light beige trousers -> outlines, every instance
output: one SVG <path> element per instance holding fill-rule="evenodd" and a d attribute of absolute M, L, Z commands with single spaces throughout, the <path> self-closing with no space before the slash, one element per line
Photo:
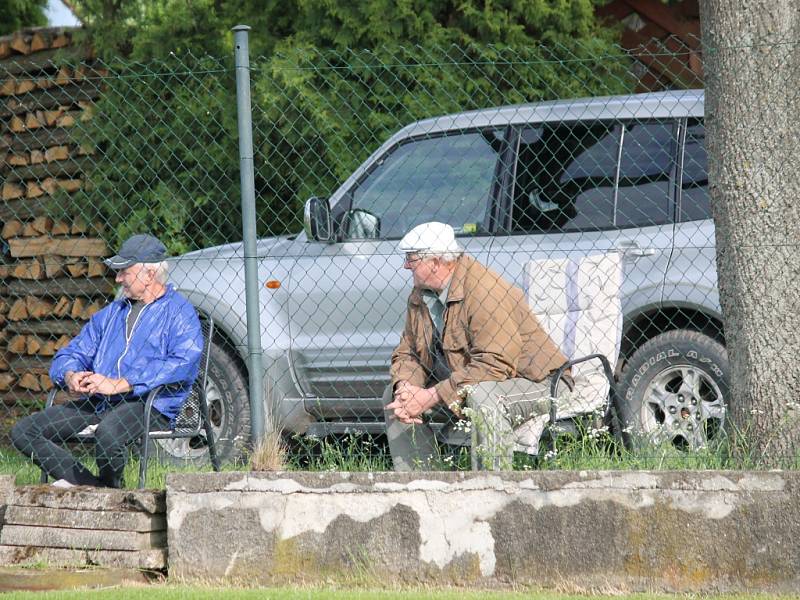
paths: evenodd
<path fill-rule="evenodd" d="M 489 381 L 470 386 L 466 398 L 466 416 L 470 419 L 472 470 L 508 470 L 512 468 L 515 428 L 529 419 L 550 412 L 550 377 L 539 383 L 521 378 L 516 378 L 499 382 Z M 440 466 L 440 449 L 433 430 L 429 424 L 413 425 L 405 424 L 396 419 L 392 411 L 385 411 L 387 437 L 395 471 L 434 470 Z M 391 385 L 386 388 L 383 398 L 384 406 L 392 401 L 393 390 Z M 559 394 L 569 391 L 565 385 L 560 387 Z"/>

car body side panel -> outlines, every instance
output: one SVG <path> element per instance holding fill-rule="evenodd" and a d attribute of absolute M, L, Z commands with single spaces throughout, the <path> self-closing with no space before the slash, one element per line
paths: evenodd
<path fill-rule="evenodd" d="M 672 258 L 670 262 L 665 283 L 665 299 L 670 303 L 695 307 L 716 318 L 721 318 L 721 311 L 717 281 L 714 222 L 709 219 L 677 224 L 675 228 L 675 241 Z"/>
<path fill-rule="evenodd" d="M 579 257 L 596 254 L 619 251 L 623 254 L 624 277 L 621 294 L 623 311 L 625 315 L 638 311 L 644 306 L 656 306 L 661 304 L 665 274 L 668 266 L 672 241 L 672 224 L 638 229 L 615 231 L 517 235 L 496 237 L 492 245 L 488 264 L 511 282 L 520 287 L 524 287 L 524 266 L 528 261 L 549 258 Z M 647 249 L 651 251 L 644 255 L 631 253 L 632 244 L 640 250 Z"/>

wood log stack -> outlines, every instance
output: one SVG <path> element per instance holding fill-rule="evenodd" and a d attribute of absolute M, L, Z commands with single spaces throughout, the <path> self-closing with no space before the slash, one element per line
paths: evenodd
<path fill-rule="evenodd" d="M 110 254 L 100 224 L 89 224 L 69 211 L 70 197 L 88 186 L 84 174 L 92 159 L 90 152 L 81 147 L 72 132 L 76 123 L 91 116 L 92 103 L 100 96 L 102 72 L 93 66 L 91 49 L 73 43 L 71 29 L 27 29 L 0 38 L 0 248 L 0 404 L 28 409 L 42 404 L 45 393 L 52 385 L 47 374 L 51 357 L 77 333 L 84 322 L 108 301 L 114 287 L 101 258 Z"/>

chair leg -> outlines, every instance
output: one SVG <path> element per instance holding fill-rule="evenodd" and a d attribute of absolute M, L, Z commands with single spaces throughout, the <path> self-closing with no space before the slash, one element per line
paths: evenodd
<path fill-rule="evenodd" d="M 145 408 L 144 421 L 144 430 L 142 436 L 140 454 L 139 477 L 138 488 L 142 489 L 145 487 L 149 453 L 150 412 Z"/>
<path fill-rule="evenodd" d="M 139 479 L 138 486 L 139 490 L 145 488 L 148 459 L 149 441 L 149 436 L 144 433 L 142 440 L 142 446 L 140 452 Z"/>
<path fill-rule="evenodd" d="M 210 458 L 213 468 L 216 472 L 220 472 L 220 465 L 216 450 L 216 444 L 208 416 L 208 411 L 205 393 L 206 392 L 202 391 L 200 392 L 199 405 L 203 425 L 206 435 L 206 440 L 208 445 Z"/>
<path fill-rule="evenodd" d="M 43 470 L 41 470 L 40 481 L 41 484 L 45 484 L 48 483 L 48 477 L 47 473 Z"/>
<path fill-rule="evenodd" d="M 220 470 L 220 465 L 216 450 L 216 443 L 214 440 L 213 433 L 210 427 L 210 423 L 206 420 L 205 424 L 205 428 L 209 450 L 210 458 L 214 471 L 219 472 Z"/>

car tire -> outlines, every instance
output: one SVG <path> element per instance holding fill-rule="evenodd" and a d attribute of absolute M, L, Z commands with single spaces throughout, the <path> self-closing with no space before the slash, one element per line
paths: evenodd
<path fill-rule="evenodd" d="M 248 384 L 237 362 L 227 350 L 216 343 L 211 342 L 206 390 L 210 422 L 220 463 L 233 463 L 242 459 L 250 439 L 250 414 Z M 211 464 L 205 434 L 192 438 L 156 440 L 152 442 L 155 457 L 163 464 L 178 466 L 191 465 L 199 466 Z"/>
<path fill-rule="evenodd" d="M 729 397 L 729 379 L 730 367 L 726 349 L 717 341 L 699 332 L 684 330 L 675 330 L 655 336 L 636 350 L 625 365 L 620 383 L 621 412 L 624 439 L 629 448 L 640 450 L 668 443 L 679 449 L 691 451 L 702 449 L 711 442 L 719 439 L 724 431 Z"/>

